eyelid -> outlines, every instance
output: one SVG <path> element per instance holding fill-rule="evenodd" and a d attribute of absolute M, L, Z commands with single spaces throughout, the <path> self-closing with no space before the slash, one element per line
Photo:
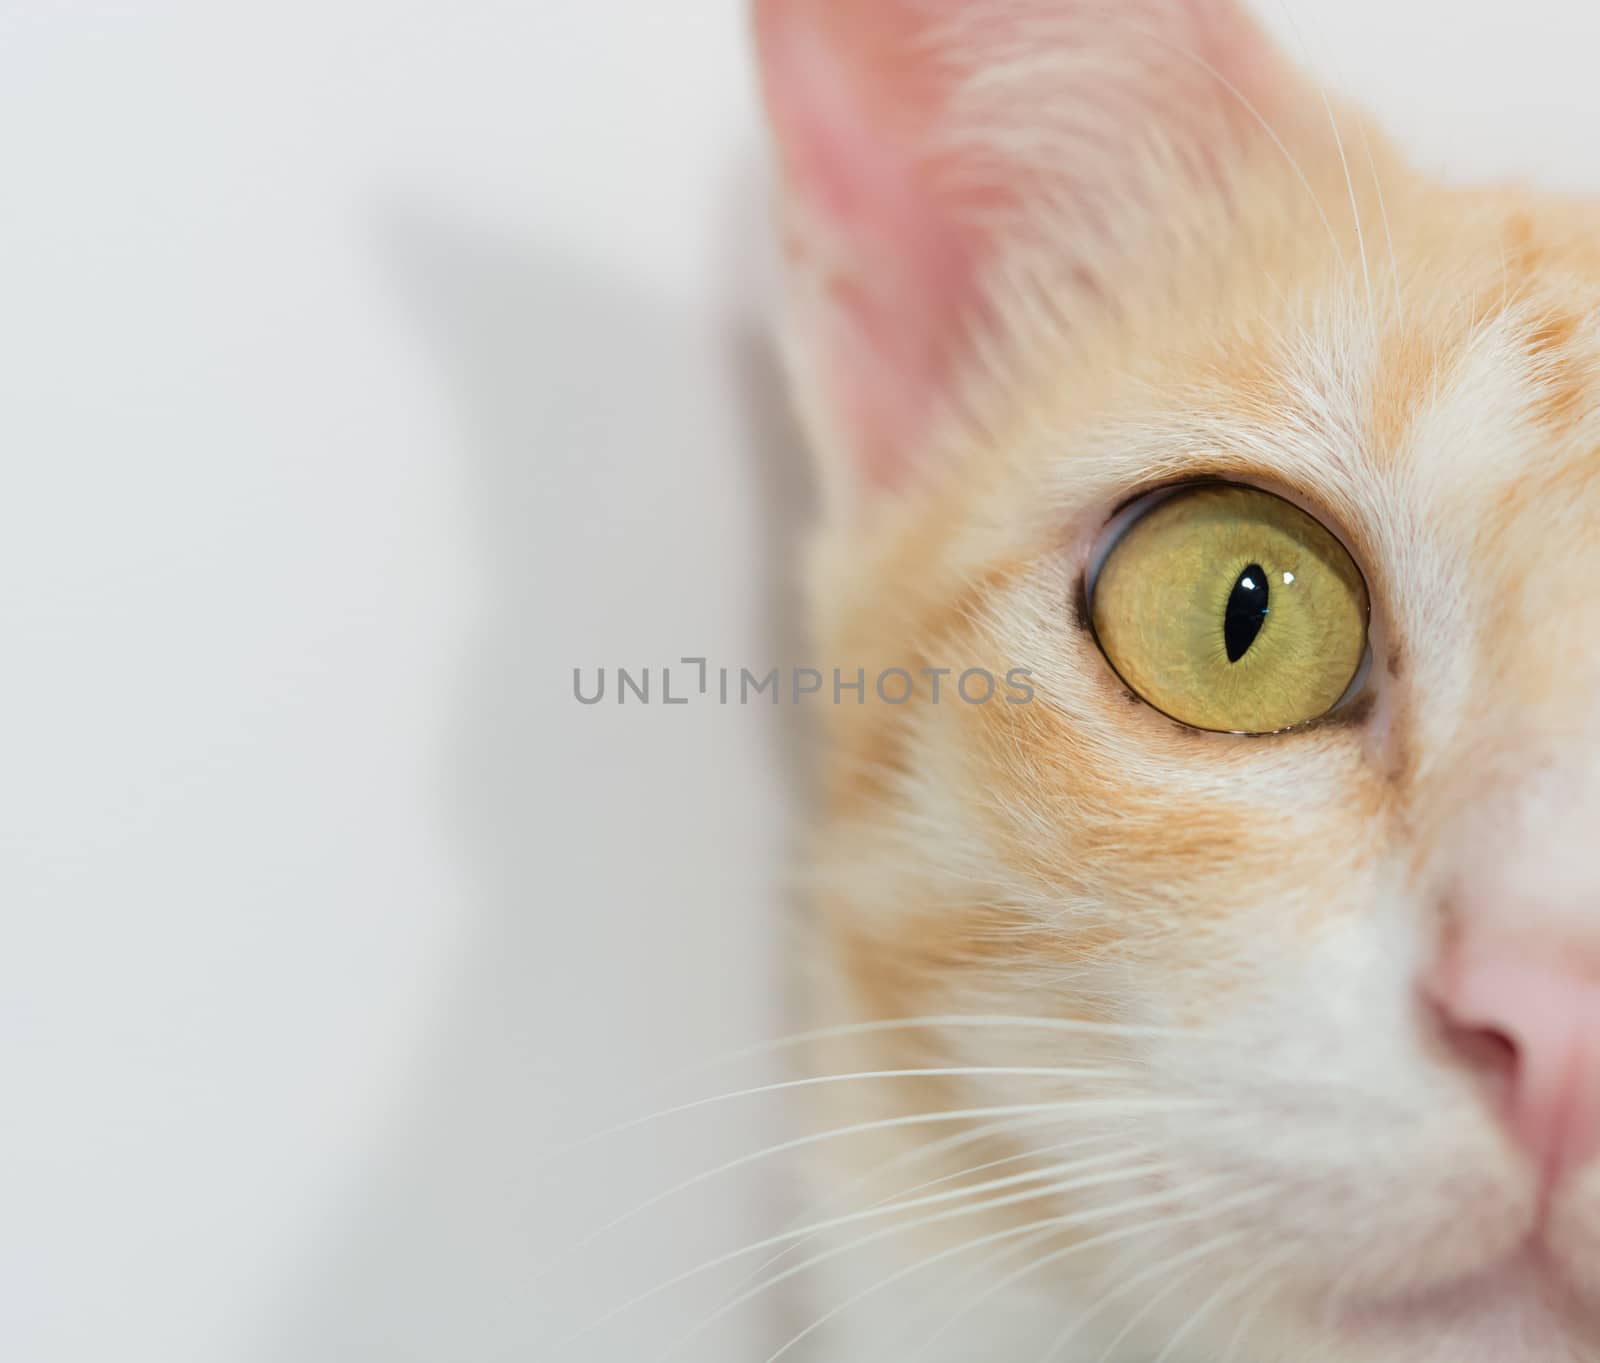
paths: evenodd
<path fill-rule="evenodd" d="M 1092 605 L 1096 584 L 1108 558 L 1132 526 L 1161 503 L 1180 493 L 1202 486 L 1224 483 L 1226 479 L 1200 478 L 1165 484 L 1136 495 L 1116 509 L 1093 543 L 1086 567 L 1084 581 L 1085 599 Z"/>
<path fill-rule="evenodd" d="M 1367 588 L 1369 625 L 1373 616 L 1371 581 L 1349 538 L 1320 505 L 1299 493 L 1241 478 L 1210 474 L 1199 474 L 1173 480 L 1135 494 L 1119 504 L 1092 543 L 1084 575 L 1085 599 L 1092 604 L 1094 589 L 1106 560 L 1132 525 L 1162 502 L 1176 495 L 1207 486 L 1241 487 L 1279 498 L 1296 507 L 1314 520 L 1335 539 L 1350 557 Z"/>

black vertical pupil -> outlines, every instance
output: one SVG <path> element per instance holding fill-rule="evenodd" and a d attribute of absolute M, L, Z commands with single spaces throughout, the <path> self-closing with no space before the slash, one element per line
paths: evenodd
<path fill-rule="evenodd" d="M 1260 565 L 1252 563 L 1241 572 L 1232 589 L 1226 605 L 1224 624 L 1224 641 L 1229 662 L 1236 662 L 1246 653 L 1258 636 L 1269 610 L 1269 595 L 1266 574 Z"/>

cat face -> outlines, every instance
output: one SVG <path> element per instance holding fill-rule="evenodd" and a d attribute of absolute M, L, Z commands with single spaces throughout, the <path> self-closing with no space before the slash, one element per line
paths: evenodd
<path fill-rule="evenodd" d="M 910 1258 L 975 1237 L 1033 1236 L 1028 1290 L 1128 1357 L 1360 1360 L 1553 1360 L 1600 1355 L 1600 591 L 1600 212 L 1587 204 L 1429 184 L 1219 0 L 891 0 L 869 7 L 818 0 L 765 0 L 756 7 L 764 75 L 785 178 L 790 365 L 830 498 L 810 572 L 817 637 L 842 671 L 907 669 L 918 681 L 907 704 L 866 696 L 828 709 L 822 819 L 815 858 L 816 998 L 824 1020 L 945 1019 L 848 1035 L 819 1050 L 819 1070 L 960 1069 L 926 1081 L 830 1087 L 840 1126 L 934 1111 L 983 1113 L 943 1173 L 995 1161 L 1062 1170 L 1060 1149 L 1126 1153 L 1113 1178 L 1076 1178 L 905 1233 Z M 970 669 L 1029 672 L 1027 702 L 936 703 L 931 681 Z M 933 1139 L 909 1122 L 845 1146 L 853 1172 Z"/>

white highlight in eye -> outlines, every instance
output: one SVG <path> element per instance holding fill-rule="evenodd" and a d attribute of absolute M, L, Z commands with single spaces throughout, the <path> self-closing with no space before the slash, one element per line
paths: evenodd
<path fill-rule="evenodd" d="M 1240 579 L 1240 585 L 1248 591 L 1253 591 L 1256 585 L 1251 577 L 1244 577 Z"/>
<path fill-rule="evenodd" d="M 1293 583 L 1295 579 L 1293 572 L 1285 571 L 1282 575 L 1284 585 L 1288 585 Z"/>

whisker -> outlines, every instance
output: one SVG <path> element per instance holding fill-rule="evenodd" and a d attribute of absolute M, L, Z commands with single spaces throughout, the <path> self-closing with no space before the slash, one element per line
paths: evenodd
<path fill-rule="evenodd" d="M 923 1340 L 916 1353 L 907 1359 L 905 1363 L 911 1363 L 911 1359 L 925 1354 L 986 1302 L 1064 1255 L 1064 1251 L 1056 1251 L 1030 1261 L 1015 1272 L 993 1283 L 965 1304 L 930 1335 Z M 1126 1228 L 1120 1233 L 1108 1233 L 1089 1242 L 1070 1246 L 1070 1250 L 1100 1246 L 1141 1233 L 1148 1233 L 1153 1227 L 1142 1225 L 1134 1228 Z"/>
<path fill-rule="evenodd" d="M 1357 197 L 1343 140 L 1324 81 L 1318 79 L 1315 83 L 1332 132 L 1344 177 L 1350 203 L 1362 269 L 1369 319 L 1375 325 L 1376 316 L 1363 228 Z M 1313 67 L 1312 54 L 1300 28 L 1285 0 L 1279 0 L 1279 7 L 1295 36 L 1306 58 L 1308 67 Z"/>
<path fill-rule="evenodd" d="M 861 1022 L 833 1024 L 793 1033 L 731 1050 L 673 1071 L 661 1078 L 662 1087 L 710 1070 L 820 1042 L 920 1029 L 937 1030 L 961 1027 L 1045 1031 L 1074 1036 L 1107 1036 L 1121 1038 L 1168 1038 L 1193 1036 L 1192 1030 L 1143 1024 L 1103 1022 L 1094 1020 L 998 1014 L 946 1014 L 870 1020 Z"/>
<path fill-rule="evenodd" d="M 942 1302 L 962 1294 L 967 1287 L 982 1277 L 996 1270 L 1020 1252 L 1025 1253 L 1059 1233 L 1055 1227 L 1047 1225 L 1031 1235 L 1024 1237 L 1015 1244 L 1002 1246 L 998 1254 L 986 1256 L 969 1272 L 940 1291 L 938 1299 Z M 970 1314 L 971 1309 L 992 1295 L 990 1290 L 986 1289 L 974 1299 L 921 1340 L 919 1344 L 909 1352 L 896 1355 L 898 1363 L 911 1363 L 929 1350 L 952 1329 Z"/>
<path fill-rule="evenodd" d="M 1254 1269 L 1237 1282 L 1221 1284 L 1196 1310 L 1187 1321 L 1170 1339 L 1153 1363 L 1169 1363 L 1179 1346 L 1207 1316 L 1225 1301 L 1242 1296 L 1259 1277 L 1262 1265 Z"/>
<path fill-rule="evenodd" d="M 991 1123 L 928 1146 L 920 1146 L 894 1156 L 852 1180 L 839 1192 L 827 1200 L 826 1206 L 847 1205 L 853 1193 L 896 1167 L 984 1139 L 1001 1132 L 1016 1130 L 1029 1124 L 1028 1118 L 1014 1121 Z M 948 1182 L 1021 1160 L 1080 1148 L 1110 1140 L 1114 1133 L 1100 1132 L 1086 1137 L 1029 1150 L 980 1164 L 922 1183 L 900 1193 L 887 1195 L 873 1203 L 874 1208 L 882 1206 L 898 1197 L 908 1197 Z M 740 1289 L 815 1237 L 809 1235 L 763 1262 L 735 1287 Z"/>
<path fill-rule="evenodd" d="M 634 1206 L 582 1237 L 573 1247 L 537 1271 L 531 1280 L 535 1285 L 601 1237 L 665 1201 L 710 1180 L 751 1164 L 827 1141 L 903 1127 L 1008 1116 L 1050 1118 L 1086 1110 L 1141 1111 L 1197 1110 L 1208 1105 L 1201 1100 L 1167 1099 L 1091 1099 L 1078 1102 L 1061 1101 L 1005 1105 L 981 1108 L 915 1113 L 811 1133 L 731 1159 L 715 1167 L 696 1174 Z"/>
<path fill-rule="evenodd" d="M 1130 1151 L 1118 1150 L 1101 1155 L 991 1180 L 974 1185 L 902 1201 L 891 1201 L 799 1229 L 784 1232 L 735 1252 L 717 1262 L 724 1262 L 795 1238 L 821 1234 L 863 1221 L 971 1197 L 979 1193 L 1017 1186 L 1026 1182 L 1059 1177 L 1070 1172 L 1096 1167 L 1108 1162 L 1136 1158 L 1148 1152 L 1151 1147 L 1141 1147 Z M 1038 1190 L 1023 1197 L 992 1200 L 973 1210 L 986 1210 L 1029 1198 L 1050 1195 L 1072 1186 L 1086 1186 L 1080 1182 Z"/>
<path fill-rule="evenodd" d="M 1085 1323 L 1107 1304 L 1151 1279 L 1171 1272 L 1177 1268 L 1245 1239 L 1245 1233 L 1240 1231 L 1213 1238 L 1165 1260 L 1137 1275 L 1099 1303 L 1093 1312 L 1081 1319 L 1077 1325 Z M 1107 1363 L 1115 1354 L 1118 1347 L 1157 1306 L 1186 1282 L 1194 1274 L 1192 1269 L 1175 1277 L 1168 1285 L 1151 1297 L 1127 1320 L 1102 1353 L 1097 1363 Z M 1059 1343 L 1043 1363 L 1050 1363 L 1061 1349 Z"/>
<path fill-rule="evenodd" d="M 1035 1192 L 1003 1199 L 990 1199 L 974 1207 L 958 1208 L 884 1228 L 843 1245 L 823 1251 L 762 1282 L 721 1307 L 681 1339 L 656 1361 L 661 1363 L 710 1326 L 750 1299 L 773 1288 L 816 1265 L 881 1241 L 886 1238 L 959 1217 L 979 1214 L 1036 1197 L 1054 1194 L 1167 1172 L 1170 1166 L 1159 1165 L 1076 1180 Z M 1057 1224 L 1075 1224 L 1081 1220 L 1113 1215 L 1169 1200 L 1172 1194 L 1164 1192 L 1131 1200 L 1108 1209 L 1065 1216 Z M 1030 1227 L 1045 1224 L 1035 1221 Z M 1010 1233 L 1021 1233 L 1016 1227 Z"/>
<path fill-rule="evenodd" d="M 605 1139 L 681 1114 L 742 1099 L 780 1092 L 844 1083 L 910 1078 L 985 1077 L 1104 1078 L 1126 1077 L 1130 1072 L 1099 1068 L 1034 1066 L 936 1066 L 831 1074 L 780 1081 L 695 1099 L 619 1123 L 583 1138 L 550 1154 L 544 1164 L 560 1159 Z"/>
<path fill-rule="evenodd" d="M 996 1159 L 930 1180 L 905 1191 L 879 1200 L 874 1206 L 888 1206 L 891 1210 L 913 1205 L 899 1199 L 908 1198 L 927 1189 L 968 1177 L 975 1173 L 1027 1159 L 1036 1159 L 1042 1155 L 1099 1143 L 1110 1138 L 1110 1133 L 1098 1133 L 1094 1136 L 1030 1150 Z M 1018 1182 L 1050 1176 L 1064 1166 L 1058 1162 L 1010 1176 L 1010 1181 Z M 1134 1153 L 1126 1148 L 1071 1163 L 1076 1167 L 1127 1156 Z M 981 1183 L 975 1187 L 989 1186 Z"/>
<path fill-rule="evenodd" d="M 1199 54 L 1152 31 L 1144 34 L 1150 40 L 1180 55 L 1211 75 L 1238 103 L 1262 129 L 1282 156 L 1307 194 L 1326 232 L 1337 259 L 1342 262 L 1344 257 L 1330 219 L 1320 199 L 1299 161 L 1295 158 L 1272 125 L 1238 87 Z"/>
<path fill-rule="evenodd" d="M 872 1284 L 826 1312 L 793 1336 L 767 1359 L 765 1363 L 775 1363 L 805 1339 L 860 1302 L 910 1276 L 956 1256 L 1003 1240 L 1025 1235 L 1033 1236 L 1040 1233 L 1041 1227 L 1047 1232 L 1054 1229 L 1053 1219 L 1040 1223 L 1033 1223 L 999 1232 L 951 1247 L 904 1267 Z"/>
<path fill-rule="evenodd" d="M 1136 1325 L 1150 1315 L 1159 1304 L 1188 1282 L 1198 1270 L 1199 1265 L 1195 1265 L 1184 1272 L 1180 1273 L 1168 1284 L 1143 1304 L 1118 1333 L 1100 1356 L 1096 1363 L 1111 1363 L 1118 1347 Z M 1208 1250 L 1217 1246 L 1207 1245 Z M 1165 1265 L 1170 1271 L 1171 1264 Z"/>
<path fill-rule="evenodd" d="M 1377 200 L 1390 263 L 1391 280 L 1397 318 L 1401 325 L 1405 325 L 1405 310 L 1400 280 L 1400 268 L 1391 227 L 1382 180 L 1375 161 L 1368 132 L 1364 123 L 1357 124 Z"/>
<path fill-rule="evenodd" d="M 1093 1319 L 1103 1307 L 1164 1269 L 1170 1267 L 1170 1262 L 1146 1271 L 1113 1291 L 1111 1295 L 1102 1299 L 1091 1311 L 1069 1324 L 1053 1343 L 1040 1363 L 1051 1363 L 1079 1329 Z M 1249 1205 L 1273 1194 L 1272 1188 L 1259 1188 L 1250 1190 L 1234 1198 L 1207 1206 L 1186 1214 L 1166 1219 L 1161 1226 L 1161 1230 L 1213 1218 L 1225 1212 Z M 1219 1175 L 1208 1181 L 1210 1185 L 1225 1181 L 1225 1177 Z M 1049 1255 L 1034 1268 L 1042 1267 L 1053 1261 Z"/>
<path fill-rule="evenodd" d="M 764 1362 L 774 1363 L 809 1335 L 864 1299 L 914 1273 L 962 1253 L 1049 1226 L 1053 1222 L 1057 1227 L 1095 1221 L 1130 1209 L 1137 1203 L 1144 1204 L 1149 1199 L 1136 1199 L 1134 1203 L 1123 1203 L 1121 1207 L 1051 1219 L 1000 1232 L 958 1245 L 933 1256 L 901 1269 L 864 1289 L 820 1317 L 792 1338 Z M 1093 1237 L 1072 1247 L 1072 1251 L 1085 1250 L 1094 1246 L 1105 1237 Z"/>
<path fill-rule="evenodd" d="M 1377 167 L 1366 122 L 1358 118 L 1357 127 L 1378 207 L 1390 264 L 1391 282 L 1397 319 L 1403 326 L 1405 322 L 1405 310 L 1400 281 L 1400 269 L 1381 176 Z M 1307 42 L 1283 0 L 1280 4 L 1306 55 L 1308 67 L 1321 67 L 1323 62 L 1313 63 Z M 1343 84 L 1342 73 L 1335 72 L 1338 83 Z M 1345 172 L 1348 185 L 1350 172 L 1346 163 Z M 1369 282 L 1369 313 L 1372 307 Z M 1357 230 L 1360 235 L 1360 221 L 1357 215 Z M 1363 249 L 1363 261 L 1365 266 L 1365 253 Z M 1339 131 L 1335 125 L 1336 138 Z M 1332 123 L 1331 109 L 1329 116 Z"/>
<path fill-rule="evenodd" d="M 1250 1328 L 1272 1295 L 1273 1282 L 1268 1281 L 1260 1295 L 1240 1316 L 1232 1333 L 1222 1363 L 1232 1363 Z M 1260 1263 L 1246 1281 L 1251 1284 L 1271 1274 L 1292 1256 L 1292 1247 Z"/>

